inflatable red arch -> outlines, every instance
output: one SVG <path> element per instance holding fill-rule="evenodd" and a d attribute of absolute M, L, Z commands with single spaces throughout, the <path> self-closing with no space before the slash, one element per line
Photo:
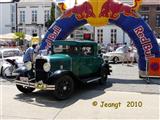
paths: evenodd
<path fill-rule="evenodd" d="M 82 5 L 76 6 L 70 9 L 65 11 L 60 18 L 57 19 L 51 26 L 48 30 L 44 38 L 41 43 L 40 48 L 41 49 L 46 49 L 50 47 L 53 40 L 63 40 L 71 33 L 77 28 L 83 25 L 88 23 L 94 26 L 102 26 L 108 24 L 108 22 L 112 23 L 118 26 L 124 30 L 129 36 L 135 45 L 138 51 L 139 57 L 139 63 L 138 61 L 140 71 L 145 72 L 146 70 L 146 63 L 149 58 L 154 57 L 160 57 L 160 52 L 159 47 L 154 34 L 153 33 L 153 32 L 149 26 L 140 16 L 137 12 L 142 2 L 142 0 L 134 0 L 134 5 L 132 6 L 124 4 L 123 3 L 112 0 L 100 0 L 102 1 L 94 0 L 90 0 L 88 1 L 83 3 Z"/>

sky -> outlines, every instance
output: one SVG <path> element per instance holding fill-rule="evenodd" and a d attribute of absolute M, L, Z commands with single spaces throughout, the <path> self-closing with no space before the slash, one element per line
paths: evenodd
<path fill-rule="evenodd" d="M 65 2 L 67 6 L 67 8 L 70 8 L 74 6 L 75 0 L 52 0 L 55 1 L 65 1 Z M 84 1 L 88 1 L 86 0 L 77 0 L 78 4 L 82 4 Z M 0 0 L 0 2 L 11 2 L 13 0 Z"/>
<path fill-rule="evenodd" d="M 66 3 L 67 6 L 67 8 L 70 8 L 74 6 L 75 0 L 64 0 L 65 1 L 64 3 Z M 87 1 L 87 0 L 77 0 L 78 4 L 82 4 L 84 1 Z M 57 1 L 61 1 L 61 0 L 57 0 Z M 56 0 L 54 0 L 55 2 Z M 62 0 L 63 1 L 63 0 Z"/>

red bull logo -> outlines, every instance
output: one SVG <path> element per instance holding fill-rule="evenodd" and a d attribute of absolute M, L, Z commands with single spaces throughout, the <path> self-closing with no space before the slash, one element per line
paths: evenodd
<path fill-rule="evenodd" d="M 138 17 L 138 14 L 136 12 L 139 8 L 141 4 L 142 0 L 134 0 L 134 3 L 136 3 L 132 6 L 125 4 L 122 3 L 117 1 L 111 0 L 106 0 L 101 9 L 101 11 L 99 15 L 99 17 L 106 17 L 112 19 L 118 19 L 121 13 L 127 16 Z"/>
<path fill-rule="evenodd" d="M 77 19 L 77 20 L 81 20 L 86 19 L 90 17 L 96 17 L 93 11 L 93 9 L 92 5 L 88 2 L 84 2 L 82 5 L 76 6 L 71 9 L 68 10 L 64 12 L 64 13 L 61 18 L 64 18 L 71 17 L 74 13 L 75 15 Z"/>
<path fill-rule="evenodd" d="M 73 7 L 73 8 L 66 11 L 64 13 L 61 17 L 61 19 L 66 18 L 68 18 L 72 16 L 73 15 L 75 15 L 77 20 L 81 20 L 86 19 L 88 22 L 89 23 L 94 26 L 100 26 L 105 25 L 107 24 L 109 19 L 111 19 L 115 20 L 119 18 L 121 13 L 127 16 L 135 17 L 139 17 L 137 13 L 136 13 L 140 6 L 142 2 L 142 0 L 134 0 L 134 5 L 132 6 L 125 4 L 122 3 L 114 0 L 100 0 L 102 1 L 94 0 L 90 0 L 85 2 L 81 5 Z"/>
<path fill-rule="evenodd" d="M 60 34 L 61 30 L 62 29 L 58 26 L 54 26 L 53 28 L 53 32 L 48 35 L 46 40 L 45 40 L 47 44 L 45 49 L 47 49 L 51 46 L 52 42 L 52 40 L 53 40 Z"/>

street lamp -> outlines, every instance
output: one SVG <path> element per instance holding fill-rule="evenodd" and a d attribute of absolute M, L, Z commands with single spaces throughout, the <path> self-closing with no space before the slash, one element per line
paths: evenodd
<path fill-rule="evenodd" d="M 123 45 L 125 42 L 125 32 L 123 30 Z"/>
<path fill-rule="evenodd" d="M 16 16 L 15 20 L 16 18 L 16 24 L 15 29 L 17 33 L 18 31 L 18 14 L 17 3 L 21 0 L 11 0 L 9 1 L 15 2 L 16 14 L 15 18 Z"/>

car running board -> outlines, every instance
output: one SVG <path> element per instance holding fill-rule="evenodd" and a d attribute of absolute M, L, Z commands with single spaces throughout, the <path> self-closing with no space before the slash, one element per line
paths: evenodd
<path fill-rule="evenodd" d="M 89 78 L 80 80 L 84 83 L 89 83 L 100 80 L 102 78 L 100 77 L 95 77 L 93 78 Z"/>

